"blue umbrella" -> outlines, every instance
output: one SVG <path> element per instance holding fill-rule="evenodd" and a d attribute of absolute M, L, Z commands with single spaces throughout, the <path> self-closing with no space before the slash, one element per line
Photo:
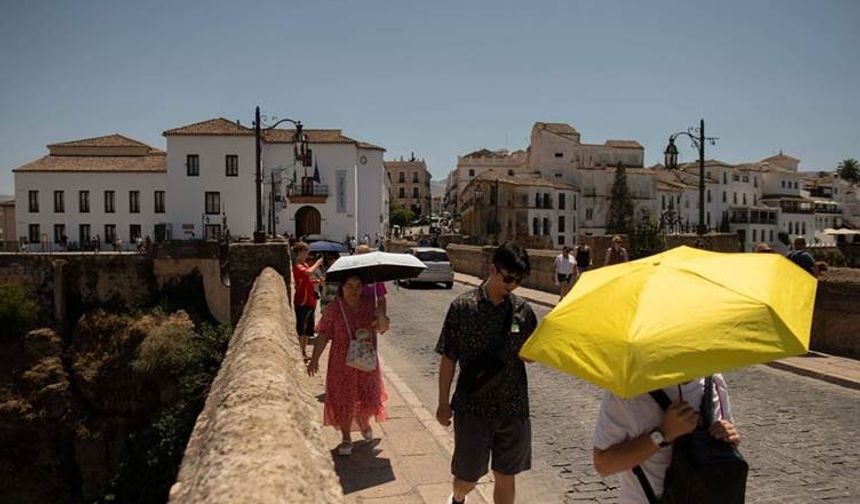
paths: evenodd
<path fill-rule="evenodd" d="M 314 242 L 309 245 L 309 252 L 328 252 L 339 253 L 345 251 L 345 247 L 340 243 L 329 241 L 322 240 Z"/>

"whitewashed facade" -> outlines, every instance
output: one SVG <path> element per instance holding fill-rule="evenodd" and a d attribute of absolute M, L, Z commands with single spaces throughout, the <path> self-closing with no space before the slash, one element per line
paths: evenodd
<path fill-rule="evenodd" d="M 229 230 L 232 238 L 252 237 L 256 224 L 255 163 L 255 139 L 253 129 L 219 118 L 165 131 L 167 149 L 166 153 L 120 134 L 50 145 L 49 155 L 15 169 L 16 228 L 19 241 L 31 250 L 89 247 L 93 238 L 99 237 L 102 249 L 111 249 L 110 238 L 118 238 L 128 250 L 137 236 L 158 241 L 168 239 L 217 239 Z M 313 155 L 313 167 L 305 168 L 295 161 L 292 130 L 266 130 L 262 146 L 263 174 L 263 228 L 271 215 L 271 196 L 275 197 L 275 231 L 280 234 L 317 235 L 340 241 L 348 235 L 384 235 L 388 229 L 388 183 L 383 163 L 384 149 L 343 136 L 340 130 L 306 130 Z"/>
<path fill-rule="evenodd" d="M 314 235 L 342 242 L 349 235 L 374 235 L 388 231 L 388 193 L 383 158 L 384 149 L 346 137 L 338 130 L 304 130 L 309 139 L 313 166 L 305 167 L 295 159 L 294 130 L 264 130 L 262 143 L 263 191 L 263 225 L 267 230 L 272 210 L 272 199 L 274 187 L 275 231 L 279 234 L 289 233 L 299 237 Z M 255 199 L 255 139 L 253 130 L 225 119 L 215 119 L 166 131 L 170 188 L 177 187 L 184 201 L 176 209 L 175 220 L 186 235 L 201 220 L 226 225 L 232 236 L 252 236 L 256 222 Z M 199 176 L 188 176 L 188 156 L 198 156 L 200 167 Z M 238 174 L 228 175 L 228 156 L 237 156 Z M 213 208 L 213 193 L 217 193 L 218 208 Z M 206 193 L 210 193 L 208 210 Z"/>
<path fill-rule="evenodd" d="M 49 155 L 15 169 L 16 228 L 18 241 L 30 250 L 44 250 L 49 251 L 89 247 L 93 239 L 98 237 L 103 248 L 111 248 L 112 238 L 122 240 L 124 248 L 130 248 L 135 237 L 154 236 L 169 220 L 168 208 L 160 203 L 165 199 L 167 188 L 165 153 L 139 142 L 120 135 L 102 137 L 49 145 Z"/>

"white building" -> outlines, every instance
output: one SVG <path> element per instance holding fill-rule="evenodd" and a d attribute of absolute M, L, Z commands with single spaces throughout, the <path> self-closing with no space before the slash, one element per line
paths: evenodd
<path fill-rule="evenodd" d="M 263 132 L 262 150 L 264 226 L 271 214 L 272 182 L 274 174 L 275 226 L 278 234 L 291 233 L 296 236 L 321 235 L 341 242 L 347 235 L 384 234 L 388 228 L 388 183 L 383 163 L 383 148 L 346 137 L 338 130 L 305 129 L 313 155 L 313 167 L 304 167 L 295 158 L 295 129 L 274 129 Z M 169 185 L 180 197 L 173 220 L 186 235 L 209 216 L 209 232 L 219 232 L 222 224 L 227 226 L 233 236 L 252 236 L 255 224 L 255 139 L 253 129 L 222 118 L 218 118 L 166 131 Z"/>
<path fill-rule="evenodd" d="M 87 246 L 97 235 L 103 245 L 108 245 L 117 237 L 127 244 L 137 237 L 164 235 L 170 222 L 166 205 L 167 180 L 165 152 L 121 135 L 115 134 L 107 136 L 50 145 L 48 155 L 13 170 L 16 194 L 16 227 L 20 242 L 29 241 L 29 250 L 59 250 L 63 242 L 72 248 Z"/>
<path fill-rule="evenodd" d="M 149 236 L 156 241 L 167 239 L 217 238 L 228 228 L 233 237 L 251 237 L 256 225 L 255 140 L 253 129 L 219 118 L 165 131 L 167 153 L 118 134 L 48 146 L 49 155 L 15 169 L 17 235 L 33 248 L 59 249 L 64 239 L 70 247 L 82 246 L 98 235 L 104 249 L 116 236 L 127 245 L 138 236 Z M 384 149 L 343 136 L 340 130 L 305 130 L 313 156 L 313 167 L 305 168 L 294 159 L 294 130 L 277 129 L 265 131 L 262 144 L 263 176 L 263 225 L 269 221 L 274 196 L 275 229 L 279 234 L 320 235 L 339 241 L 350 235 L 385 233 L 388 227 L 388 183 L 382 160 Z"/>

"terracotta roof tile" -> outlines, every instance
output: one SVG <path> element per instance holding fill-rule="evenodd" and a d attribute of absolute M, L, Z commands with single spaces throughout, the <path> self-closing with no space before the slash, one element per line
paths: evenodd
<path fill-rule="evenodd" d="M 149 155 L 139 156 L 58 156 L 48 155 L 14 169 L 13 172 L 150 172 L 154 173 L 161 172 L 166 172 L 166 153 L 157 149 L 151 149 Z"/>
<path fill-rule="evenodd" d="M 149 147 L 148 145 L 120 134 L 113 134 L 111 135 L 51 144 L 47 146 L 48 148 L 57 147 Z"/>
<path fill-rule="evenodd" d="M 578 131 L 570 125 L 565 123 L 552 123 L 536 122 L 535 127 L 549 131 L 556 134 L 563 135 L 579 135 Z"/>
<path fill-rule="evenodd" d="M 201 135 L 224 136 L 254 136 L 254 130 L 236 123 L 238 122 L 228 120 L 222 117 L 191 124 L 168 130 L 163 132 L 163 136 L 180 135 Z"/>
<path fill-rule="evenodd" d="M 551 187 L 559 189 L 578 190 L 577 186 L 564 182 L 537 177 L 514 177 L 496 174 L 492 172 L 484 172 L 471 180 L 494 181 L 498 179 L 501 183 L 518 186 L 530 186 Z"/>
<path fill-rule="evenodd" d="M 379 150 L 384 152 L 387 150 L 386 149 L 380 146 L 376 146 L 376 145 L 361 141 L 357 141 L 357 144 L 358 148 L 362 149 L 371 150 Z"/>
<path fill-rule="evenodd" d="M 643 149 L 643 147 L 638 141 L 632 140 L 607 140 L 604 145 L 619 148 L 628 148 Z"/>

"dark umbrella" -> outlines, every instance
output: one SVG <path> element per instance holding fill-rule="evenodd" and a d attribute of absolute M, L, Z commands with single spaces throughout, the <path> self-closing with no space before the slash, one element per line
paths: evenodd
<path fill-rule="evenodd" d="M 322 240 L 314 242 L 309 245 L 309 252 L 328 252 L 339 253 L 345 251 L 345 247 L 341 243 Z"/>
<path fill-rule="evenodd" d="M 331 265 L 326 274 L 326 280 L 333 282 L 343 282 L 348 275 L 358 272 L 365 283 L 390 281 L 417 277 L 426 266 L 413 254 L 377 252 L 340 257 Z"/>

